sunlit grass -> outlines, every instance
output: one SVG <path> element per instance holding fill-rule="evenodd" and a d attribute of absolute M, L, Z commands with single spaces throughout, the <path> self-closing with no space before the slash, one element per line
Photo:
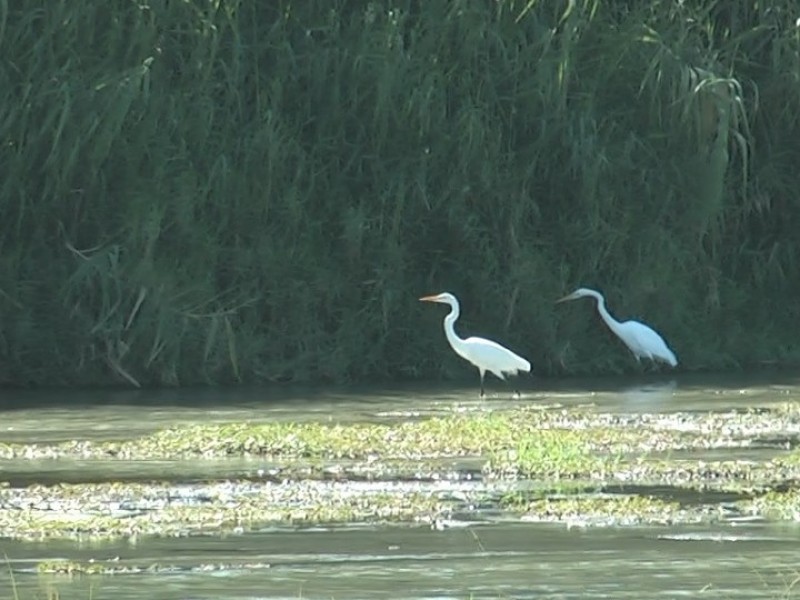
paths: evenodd
<path fill-rule="evenodd" d="M 527 520 L 551 522 L 574 522 L 588 525 L 595 524 L 612 524 L 618 526 L 622 524 L 673 524 L 677 522 L 696 522 L 702 518 L 696 511 L 682 510 L 679 503 L 642 495 L 619 495 L 575 494 L 569 495 L 547 496 L 528 500 L 523 494 L 507 498 L 502 506 L 509 511 L 523 515 Z"/>
<path fill-rule="evenodd" d="M 128 439 L 113 441 L 74 440 L 50 444 L 0 443 L 0 458 L 19 460 L 61 459 L 176 460 L 185 459 L 264 458 L 271 460 L 337 461 L 341 459 L 400 465 L 415 460 L 423 469 L 430 462 L 448 458 L 471 458 L 484 460 L 487 475 L 526 477 L 534 474 L 561 477 L 590 474 L 602 478 L 613 474 L 619 465 L 642 476 L 676 476 L 690 480 L 718 476 L 744 482 L 763 481 L 764 471 L 745 461 L 700 461 L 687 468 L 687 461 L 675 461 L 672 452 L 702 451 L 715 448 L 744 448 L 768 432 L 794 430 L 794 412 L 782 406 L 768 411 L 621 416 L 578 408 L 549 410 L 531 408 L 455 414 L 390 423 L 317 421 L 313 422 L 268 421 L 183 425 Z M 792 452 L 776 457 L 774 464 L 783 472 L 793 472 L 799 464 Z"/>
<path fill-rule="evenodd" d="M 179 426 L 128 440 L 90 442 L 82 439 L 53 445 L 5 444 L 0 453 L 20 466 L 27 461 L 77 459 L 89 474 L 96 459 L 107 470 L 114 460 L 166 461 L 147 483 L 125 482 L 17 486 L 0 486 L 0 528 L 9 537 L 28 540 L 136 538 L 140 536 L 185 536 L 241 532 L 263 524 L 402 522 L 444 528 L 452 517 L 480 506 L 502 510 L 517 518 L 605 526 L 648 523 L 661 524 L 725 518 L 726 511 L 778 520 L 794 520 L 799 509 L 793 492 L 775 492 L 800 476 L 800 466 L 791 452 L 748 460 L 707 460 L 706 448 L 745 448 L 765 432 L 794 428 L 794 413 L 785 406 L 773 410 L 649 415 L 604 414 L 583 409 L 516 409 L 451 415 L 391 423 L 267 422 Z M 689 492 L 693 500 L 687 505 L 630 490 L 651 488 Z M 729 498 L 725 511 L 702 505 L 705 490 Z M 179 483 L 207 478 L 201 473 L 225 473 L 228 466 L 236 472 L 221 482 Z"/>
<path fill-rule="evenodd" d="M 55 539 L 88 540 L 125 539 L 134 542 L 141 537 L 176 537 L 243 532 L 264 524 L 288 526 L 327 523 L 368 523 L 417 522 L 423 519 L 429 520 L 441 510 L 442 503 L 435 494 L 409 490 L 373 489 L 327 486 L 321 483 L 288 482 L 282 485 L 264 484 L 254 490 L 243 484 L 235 498 L 226 485 L 209 485 L 207 489 L 187 489 L 184 496 L 164 501 L 177 492 L 167 483 L 137 484 L 113 483 L 63 485 L 30 489 L 24 493 L 32 506 L 16 509 L 0 509 L 0 525 L 6 537 L 31 541 Z M 128 511 L 119 508 L 119 504 L 146 503 L 149 509 Z M 52 509 L 42 511 L 36 504 L 46 501 Z"/>
<path fill-rule="evenodd" d="M 472 456 L 489 458 L 498 463 L 512 462 L 526 472 L 569 469 L 583 461 L 595 462 L 599 458 L 616 460 L 621 453 L 641 453 L 672 448 L 706 447 L 709 438 L 696 434 L 651 427 L 635 429 L 612 423 L 613 419 L 579 410 L 555 412 L 523 409 L 509 411 L 437 417 L 389 424 L 367 423 L 284 422 L 211 424 L 190 425 L 171 428 L 128 440 L 96 442 L 77 440 L 50 445 L 28 444 L 0 444 L 0 457 L 21 459 L 70 457 L 91 458 L 154 459 L 248 457 L 331 459 L 370 459 L 393 460 Z"/>
<path fill-rule="evenodd" d="M 446 457 L 495 455 L 504 452 L 519 452 L 519 460 L 538 461 L 544 465 L 551 461 L 573 465 L 586 456 L 592 439 L 590 432 L 581 435 L 562 429 L 552 429 L 547 417 L 535 410 L 474 415 L 438 417 L 387 425 L 380 424 L 268 423 L 259 424 L 203 425 L 170 429 L 119 445 L 118 452 L 157 456 L 182 455 L 223 456 L 247 455 L 336 459 L 414 459 Z"/>
<path fill-rule="evenodd" d="M 612 470 L 619 460 L 619 454 L 602 452 L 599 448 L 593 431 L 573 431 L 566 429 L 555 429 L 538 431 L 518 439 L 516 445 L 510 448 L 496 448 L 491 455 L 486 471 L 500 475 L 512 475 L 516 477 L 549 477 L 555 479 L 594 475 L 599 476 L 608 471 Z M 603 430 L 599 430 L 599 437 L 603 436 Z"/>
<path fill-rule="evenodd" d="M 769 518 L 777 520 L 793 521 L 796 522 L 800 521 L 800 491 L 793 489 L 785 491 L 772 491 L 757 497 L 746 504 L 746 509 L 756 514 L 764 515 Z"/>

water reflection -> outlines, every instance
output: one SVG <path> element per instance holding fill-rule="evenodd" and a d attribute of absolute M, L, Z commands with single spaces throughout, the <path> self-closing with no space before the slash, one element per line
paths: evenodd
<path fill-rule="evenodd" d="M 626 388 L 620 392 L 622 409 L 634 412 L 664 412 L 672 409 L 671 402 L 679 385 L 675 379 L 664 382 L 659 382 Z"/>

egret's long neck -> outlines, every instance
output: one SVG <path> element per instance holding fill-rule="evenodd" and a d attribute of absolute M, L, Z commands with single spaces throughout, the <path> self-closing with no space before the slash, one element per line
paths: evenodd
<path fill-rule="evenodd" d="M 444 318 L 443 325 L 446 336 L 451 346 L 458 352 L 458 348 L 462 345 L 463 341 L 456 333 L 454 329 L 454 325 L 460 314 L 460 309 L 458 303 L 450 304 L 451 310 L 449 314 Z"/>
<path fill-rule="evenodd" d="M 605 299 L 601 294 L 597 293 L 596 295 L 593 295 L 597 302 L 597 310 L 601 317 L 607 325 L 613 332 L 617 333 L 620 326 L 620 322 L 613 318 L 606 308 Z"/>

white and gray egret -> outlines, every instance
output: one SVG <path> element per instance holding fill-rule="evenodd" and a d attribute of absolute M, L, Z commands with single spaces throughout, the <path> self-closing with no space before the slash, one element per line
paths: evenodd
<path fill-rule="evenodd" d="M 448 304 L 451 308 L 450 312 L 444 319 L 443 324 L 446 337 L 452 348 L 457 354 L 471 363 L 478 368 L 480 375 L 480 396 L 485 397 L 484 377 L 487 370 L 502 380 L 506 380 L 506 375 L 516 375 L 519 371 L 530 372 L 531 366 L 529 362 L 508 349 L 493 341 L 478 337 L 461 338 L 455 333 L 454 325 L 460 314 L 460 306 L 456 296 L 446 292 L 440 294 L 421 297 L 420 301 Z"/>
<path fill-rule="evenodd" d="M 590 297 L 595 299 L 598 312 L 603 320 L 609 328 L 628 348 L 635 356 L 638 363 L 643 358 L 649 359 L 655 362 L 662 362 L 674 367 L 678 364 L 677 358 L 660 334 L 645 324 L 634 320 L 620 322 L 613 318 L 606 308 L 605 300 L 602 294 L 594 290 L 586 288 L 579 288 L 570 294 L 558 300 L 557 303 L 574 300 L 584 297 Z"/>

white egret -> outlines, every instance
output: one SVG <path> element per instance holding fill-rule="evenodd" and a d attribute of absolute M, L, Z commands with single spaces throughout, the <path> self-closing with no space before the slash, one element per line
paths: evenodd
<path fill-rule="evenodd" d="M 421 297 L 420 301 L 441 303 L 450 305 L 451 311 L 444 319 L 443 326 L 448 341 L 455 352 L 478 368 L 481 382 L 480 397 L 485 396 L 484 385 L 485 372 L 488 371 L 504 381 L 506 375 L 516 375 L 519 371 L 530 372 L 531 364 L 525 359 L 493 341 L 478 337 L 461 338 L 455 333 L 454 324 L 460 314 L 460 305 L 455 296 L 449 293 L 440 294 Z"/>
<path fill-rule="evenodd" d="M 586 288 L 580 288 L 561 299 L 556 303 L 588 297 L 596 299 L 597 309 L 601 317 L 614 334 L 623 342 L 634 355 L 638 361 L 643 358 L 666 363 L 673 367 L 677 366 L 678 362 L 675 355 L 660 335 L 650 327 L 640 322 L 632 320 L 621 322 L 614 319 L 606 309 L 605 300 L 602 294 L 594 290 Z"/>

